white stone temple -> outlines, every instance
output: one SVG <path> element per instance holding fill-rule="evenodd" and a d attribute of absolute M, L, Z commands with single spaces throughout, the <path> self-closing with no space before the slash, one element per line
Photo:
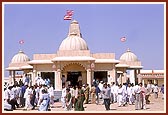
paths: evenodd
<path fill-rule="evenodd" d="M 69 82 L 73 85 L 77 85 L 79 76 L 82 78 L 82 84 L 87 84 L 91 85 L 94 80 L 104 81 L 109 83 L 114 82 L 121 84 L 128 81 L 128 80 L 132 83 L 138 83 L 138 75 L 143 67 L 135 54 L 128 48 L 125 53 L 121 55 L 120 59 L 118 61 L 115 57 L 115 53 L 91 53 L 88 46 L 86 41 L 82 37 L 79 24 L 75 19 L 70 24 L 69 30 L 67 38 L 63 39 L 62 43 L 60 44 L 59 48 L 56 53 L 50 54 L 34 54 L 31 61 L 28 56 L 22 51 L 21 51 L 13 57 L 10 64 L 8 68 L 5 69 L 9 71 L 11 83 L 16 79 L 16 71 L 23 71 L 24 74 L 27 73 L 31 79 L 30 85 L 34 85 L 35 81 L 35 78 L 39 73 L 42 78 L 46 77 L 50 79 L 52 84 L 54 85 L 55 90 L 62 90 L 62 77 L 65 77 L 66 86 Z M 127 73 L 128 70 L 134 71 L 132 77 L 128 76 Z"/>

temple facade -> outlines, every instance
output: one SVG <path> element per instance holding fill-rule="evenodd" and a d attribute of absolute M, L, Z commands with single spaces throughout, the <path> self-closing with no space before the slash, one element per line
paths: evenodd
<path fill-rule="evenodd" d="M 91 53 L 88 47 L 86 41 L 82 37 L 79 24 L 75 19 L 70 24 L 69 31 L 67 37 L 63 40 L 58 49 L 56 53 L 50 54 L 34 54 L 31 61 L 28 56 L 22 51 L 21 51 L 13 57 L 9 66 L 9 67 L 5 69 L 9 71 L 9 75 L 11 79 L 10 83 L 12 84 L 15 81 L 16 71 L 23 71 L 23 73 L 29 75 L 31 81 L 30 85 L 35 85 L 35 77 L 39 74 L 43 78 L 49 78 L 51 82 L 54 86 L 55 90 L 62 90 L 62 84 L 68 85 L 70 82 L 73 86 L 79 84 L 80 79 L 82 84 L 88 84 L 91 86 L 92 82 L 95 80 L 107 82 L 109 83 L 114 82 L 118 84 L 121 84 L 125 82 L 130 82 L 136 84 L 141 80 L 138 77 L 140 71 L 143 67 L 135 54 L 129 49 L 125 50 L 127 51 L 121 55 L 120 59 L 117 60 L 115 57 L 115 53 Z M 126 72 L 130 70 L 134 72 L 133 76 L 131 77 L 128 76 Z"/>

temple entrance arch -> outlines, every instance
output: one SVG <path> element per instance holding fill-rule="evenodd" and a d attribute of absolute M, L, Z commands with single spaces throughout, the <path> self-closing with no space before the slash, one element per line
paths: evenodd
<path fill-rule="evenodd" d="M 87 79 L 86 75 L 87 77 L 87 74 L 85 69 L 86 68 L 81 65 L 82 64 L 76 63 L 71 63 L 63 67 L 62 76 L 66 77 L 65 78 L 65 86 L 72 85 L 72 86 L 81 85 L 85 83 L 86 83 Z"/>

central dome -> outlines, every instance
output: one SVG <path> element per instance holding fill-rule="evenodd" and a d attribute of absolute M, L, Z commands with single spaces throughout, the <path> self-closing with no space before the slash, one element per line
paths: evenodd
<path fill-rule="evenodd" d="M 67 38 L 63 40 L 59 48 L 59 50 L 88 50 L 87 44 L 86 44 L 85 40 L 77 36 L 68 36 Z"/>
<path fill-rule="evenodd" d="M 82 37 L 80 31 L 79 25 L 77 21 L 75 20 L 71 22 L 69 29 L 68 37 L 63 40 L 59 48 L 59 50 L 88 50 L 88 48 L 87 44 L 83 38 Z"/>

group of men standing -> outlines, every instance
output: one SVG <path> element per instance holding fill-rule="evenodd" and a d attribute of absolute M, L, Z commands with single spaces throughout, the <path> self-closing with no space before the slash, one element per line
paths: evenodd
<path fill-rule="evenodd" d="M 73 100 L 74 100 L 72 103 L 72 108 L 74 103 L 74 107 L 78 107 L 75 104 L 75 100 L 78 100 L 79 93 L 81 97 L 81 94 L 84 98 L 84 100 L 79 102 L 84 102 L 82 103 L 81 103 L 81 107 L 83 107 L 83 104 L 89 104 L 87 103 L 95 104 L 99 104 L 100 101 L 98 100 L 103 99 L 103 103 L 100 103 L 105 105 L 105 109 L 108 110 L 110 110 L 110 104 L 114 103 L 118 103 L 118 107 L 126 106 L 126 104 L 133 105 L 135 105 L 135 110 L 144 109 L 146 109 L 146 104 L 149 104 L 149 97 L 151 93 L 154 93 L 151 91 L 155 91 L 153 85 L 149 83 L 150 84 L 145 84 L 144 86 L 140 83 L 134 86 L 133 84 L 129 83 L 127 84 L 125 83 L 117 85 L 113 82 L 111 84 L 103 83 L 102 81 L 99 83 L 93 83 L 91 87 L 90 88 L 88 84 L 85 85 L 85 83 L 82 88 L 79 89 L 82 90 L 82 95 L 81 93 L 78 92 L 78 87 L 72 88 L 71 86 L 66 88 L 68 88 L 69 88 L 72 99 Z M 62 104 L 66 109 L 66 101 L 63 101 L 67 98 L 65 89 L 66 90 L 65 86 L 62 91 Z M 73 110 L 77 110 L 79 109 L 75 109 Z M 83 108 L 82 110 L 84 110 Z"/>

